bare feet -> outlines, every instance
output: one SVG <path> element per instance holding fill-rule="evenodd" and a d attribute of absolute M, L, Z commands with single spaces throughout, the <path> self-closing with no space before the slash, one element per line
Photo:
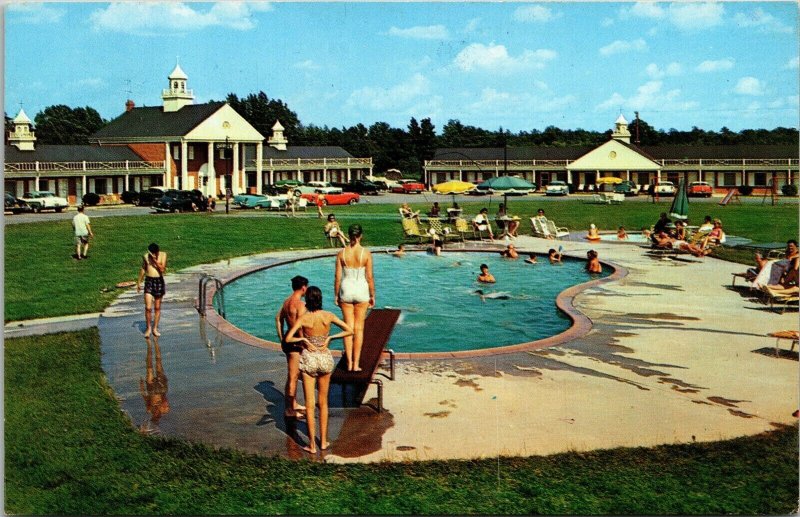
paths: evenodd
<path fill-rule="evenodd" d="M 317 451 L 316 447 L 312 446 L 306 446 L 302 447 L 302 449 L 307 452 L 312 454 L 316 454 L 317 452 Z"/>
<path fill-rule="evenodd" d="M 320 442 L 320 450 L 325 451 L 329 449 L 330 447 L 330 442 L 326 442 L 324 443 Z"/>
<path fill-rule="evenodd" d="M 151 333 L 151 329 L 147 328 L 144 334 L 145 339 L 146 338 L 149 338 Z"/>
<path fill-rule="evenodd" d="M 156 329 L 153 330 L 153 335 L 157 337 L 161 335 L 159 331 Z"/>
<path fill-rule="evenodd" d="M 359 367 L 354 367 L 352 371 L 361 371 L 363 370 Z"/>
<path fill-rule="evenodd" d="M 306 407 L 302 405 L 298 404 L 295 404 L 294 406 L 294 410 L 297 411 L 305 411 L 306 409 Z"/>

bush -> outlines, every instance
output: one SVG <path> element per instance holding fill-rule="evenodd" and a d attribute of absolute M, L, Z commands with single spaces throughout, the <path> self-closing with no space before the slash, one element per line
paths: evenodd
<path fill-rule="evenodd" d="M 91 206 L 96 206 L 100 201 L 100 195 L 91 192 L 86 194 L 82 197 L 82 201 L 84 205 Z"/>
<path fill-rule="evenodd" d="M 123 203 L 132 204 L 139 197 L 139 193 L 135 191 L 129 191 L 131 190 L 122 192 L 120 196 Z"/>
<path fill-rule="evenodd" d="M 796 185 L 790 184 L 786 184 L 781 187 L 781 190 L 784 196 L 797 196 L 798 192 L 798 188 Z"/>
<path fill-rule="evenodd" d="M 742 185 L 737 187 L 738 192 L 743 196 L 747 196 L 751 195 L 753 191 L 753 187 L 748 185 Z"/>

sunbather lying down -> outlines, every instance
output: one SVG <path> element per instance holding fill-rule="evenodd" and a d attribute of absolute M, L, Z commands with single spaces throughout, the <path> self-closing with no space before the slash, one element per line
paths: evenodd
<path fill-rule="evenodd" d="M 654 244 L 657 249 L 678 249 L 690 253 L 694 256 L 700 257 L 708 254 L 712 251 L 689 243 L 683 240 L 677 240 L 670 237 L 663 231 L 654 236 Z"/>

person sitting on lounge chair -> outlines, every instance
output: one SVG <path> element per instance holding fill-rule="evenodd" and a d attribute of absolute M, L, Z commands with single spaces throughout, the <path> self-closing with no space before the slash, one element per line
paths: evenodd
<path fill-rule="evenodd" d="M 491 225 L 488 218 L 488 208 L 482 208 L 479 213 L 472 221 L 473 228 L 477 231 L 484 232 L 482 231 L 487 231 L 491 240 L 494 240 L 494 236 L 492 230 Z"/>
<path fill-rule="evenodd" d="M 763 258 L 761 254 L 757 252 L 754 257 L 755 263 L 756 263 L 755 267 L 750 268 L 749 267 L 745 273 L 745 279 L 750 282 L 752 282 L 764 268 L 768 262 L 768 260 Z"/>
<path fill-rule="evenodd" d="M 324 232 L 327 237 L 332 238 L 336 238 L 340 241 L 343 247 L 349 241 L 342 231 L 338 223 L 335 218 L 335 214 L 329 214 L 327 220 L 328 221 L 324 228 Z"/>
<path fill-rule="evenodd" d="M 653 230 L 651 234 L 651 240 L 655 245 L 656 241 L 656 237 L 662 232 L 665 232 L 667 229 L 667 225 L 672 223 L 668 217 L 666 212 L 662 212 L 659 219 L 653 227 Z"/>
<path fill-rule="evenodd" d="M 786 255 L 786 260 L 788 260 L 788 266 L 781 276 L 777 284 L 772 284 L 765 286 L 767 291 L 773 294 L 793 294 L 798 292 L 798 270 L 800 267 L 800 254 L 798 254 L 798 244 L 796 240 L 792 239 L 787 242 Z"/>
<path fill-rule="evenodd" d="M 418 223 L 420 223 L 419 215 L 419 211 L 412 211 L 408 203 L 403 203 L 399 209 L 401 216 L 405 219 L 414 219 Z"/>
<path fill-rule="evenodd" d="M 713 223 L 713 228 L 703 240 L 700 247 L 704 249 L 708 248 L 713 245 L 718 245 L 725 241 L 725 234 L 722 228 L 722 223 L 720 219 L 715 219 Z"/>

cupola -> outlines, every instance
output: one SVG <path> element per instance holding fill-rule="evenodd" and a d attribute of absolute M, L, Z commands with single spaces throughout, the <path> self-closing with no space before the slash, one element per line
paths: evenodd
<path fill-rule="evenodd" d="M 189 78 L 177 63 L 175 67 L 168 77 L 169 87 L 162 91 L 163 107 L 164 112 L 174 112 L 180 110 L 183 106 L 193 104 L 194 97 L 192 90 L 187 89 L 186 85 Z"/>
<path fill-rule="evenodd" d="M 628 129 L 628 122 L 621 113 L 615 122 L 615 129 L 612 133 L 612 139 L 618 140 L 628 144 L 630 144 L 630 140 L 631 134 Z"/>
<path fill-rule="evenodd" d="M 12 122 L 14 127 L 13 131 L 10 131 L 8 136 L 9 144 L 15 146 L 21 151 L 33 151 L 36 138 L 34 133 L 31 128 L 31 121 L 25 113 L 22 107 L 19 112 Z"/>
<path fill-rule="evenodd" d="M 284 135 L 284 127 L 277 120 L 272 129 L 272 135 L 267 141 L 268 144 L 278 150 L 284 151 L 288 149 L 287 148 L 288 141 Z"/>

